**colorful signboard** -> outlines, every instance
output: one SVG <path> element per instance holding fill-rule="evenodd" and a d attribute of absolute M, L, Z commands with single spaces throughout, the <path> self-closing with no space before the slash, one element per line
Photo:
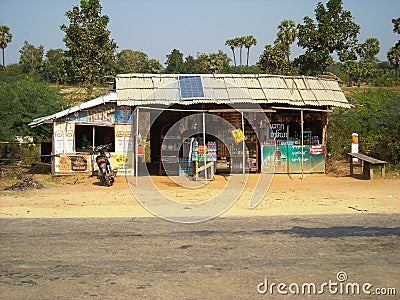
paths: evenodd
<path fill-rule="evenodd" d="M 64 155 L 56 156 L 54 159 L 54 170 L 56 174 L 62 174 L 76 172 L 87 172 L 91 171 L 91 163 L 90 156 L 88 155 L 76 155 L 70 154 L 72 155 Z"/>
<path fill-rule="evenodd" d="M 263 145 L 261 153 L 261 172 L 266 173 L 301 173 L 302 147 L 301 145 Z M 303 145 L 303 173 L 325 173 L 325 154 L 324 156 L 325 149 L 323 145 Z"/>

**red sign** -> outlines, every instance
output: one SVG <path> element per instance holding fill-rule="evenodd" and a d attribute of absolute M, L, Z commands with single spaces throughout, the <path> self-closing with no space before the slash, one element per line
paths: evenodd
<path fill-rule="evenodd" d="M 309 148 L 309 153 L 312 154 L 320 154 L 324 153 L 324 146 L 311 146 L 313 147 Z"/>

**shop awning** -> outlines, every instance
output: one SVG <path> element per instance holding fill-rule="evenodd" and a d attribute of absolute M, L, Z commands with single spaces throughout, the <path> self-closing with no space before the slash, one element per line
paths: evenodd
<path fill-rule="evenodd" d="M 97 106 L 97 105 L 104 104 L 110 102 L 116 102 L 117 98 L 117 94 L 114 92 L 88 101 L 76 106 L 67 109 L 51 115 L 34 119 L 31 123 L 27 124 L 32 127 L 38 126 L 44 123 L 51 123 L 55 120 L 76 112 Z"/>

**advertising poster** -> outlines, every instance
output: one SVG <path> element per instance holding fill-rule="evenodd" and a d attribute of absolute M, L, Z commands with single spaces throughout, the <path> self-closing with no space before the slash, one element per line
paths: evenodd
<path fill-rule="evenodd" d="M 128 175 L 133 175 L 134 170 L 133 165 L 133 146 L 132 125 L 128 124 L 119 124 L 115 126 L 115 153 L 111 153 L 111 164 L 114 168 L 118 168 L 118 174 L 121 175 L 123 174 Z"/>
<path fill-rule="evenodd" d="M 133 157 L 133 153 L 131 152 L 128 153 L 124 152 L 114 152 L 116 153 L 111 153 L 111 155 L 110 162 L 113 168 L 117 168 L 118 170 L 118 175 L 134 175 Z"/>
<path fill-rule="evenodd" d="M 301 173 L 302 145 L 282 145 L 278 146 L 272 145 L 263 145 L 261 154 L 262 166 L 261 172 L 266 173 Z M 303 171 L 306 173 L 321 173 L 325 172 L 325 159 L 324 154 L 325 150 L 323 145 L 304 145 Z"/>
<path fill-rule="evenodd" d="M 54 137 L 54 150 L 55 154 L 62 153 L 64 152 L 64 131 L 62 127 L 63 124 L 58 123 L 54 123 L 54 129 L 53 127 Z"/>
<path fill-rule="evenodd" d="M 54 150 L 55 154 L 64 153 L 70 153 L 74 152 L 74 129 L 75 127 L 73 123 L 55 123 L 54 126 L 53 130 L 54 134 Z"/>
<path fill-rule="evenodd" d="M 115 126 L 115 152 L 133 152 L 133 140 L 132 129 L 132 125 L 126 124 L 120 124 Z"/>
<path fill-rule="evenodd" d="M 86 172 L 91 171 L 91 167 L 90 156 L 88 155 L 59 155 L 61 156 L 56 156 L 54 162 L 54 169 L 55 173 L 62 174 L 76 172 Z"/>

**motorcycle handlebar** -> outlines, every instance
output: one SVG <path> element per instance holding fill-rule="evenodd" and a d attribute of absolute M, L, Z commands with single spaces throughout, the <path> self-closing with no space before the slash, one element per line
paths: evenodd
<path fill-rule="evenodd" d="M 90 146 L 88 147 L 94 151 L 101 151 L 108 150 L 110 147 L 111 149 L 112 143 L 110 143 L 108 144 L 100 145 L 96 147 L 92 146 Z"/>

